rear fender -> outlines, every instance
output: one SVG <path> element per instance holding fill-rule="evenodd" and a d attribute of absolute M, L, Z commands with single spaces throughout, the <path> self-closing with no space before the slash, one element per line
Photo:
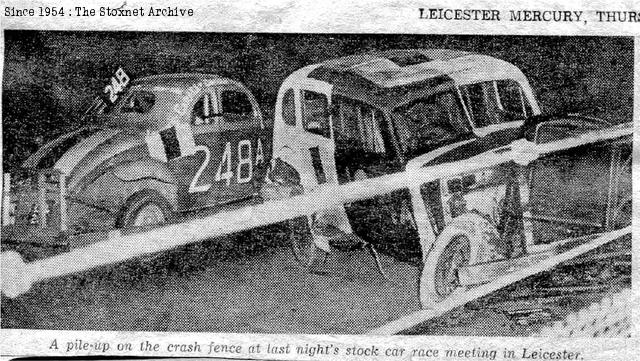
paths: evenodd
<path fill-rule="evenodd" d="M 90 204 L 102 209 L 107 210 L 114 214 L 117 214 L 130 196 L 146 189 L 154 190 L 161 194 L 170 203 L 174 212 L 177 208 L 177 185 L 172 183 L 167 182 L 155 177 L 139 177 L 140 173 L 134 178 L 131 173 L 128 178 L 123 179 L 115 175 L 115 172 L 106 172 L 85 188 L 80 194 L 71 196 L 86 204 Z"/>
<path fill-rule="evenodd" d="M 131 182 L 146 179 L 154 179 L 161 182 L 166 183 L 176 184 L 176 180 L 165 163 L 159 161 L 151 158 L 146 158 L 138 160 L 124 163 L 114 166 L 110 171 L 120 180 L 126 182 Z"/>

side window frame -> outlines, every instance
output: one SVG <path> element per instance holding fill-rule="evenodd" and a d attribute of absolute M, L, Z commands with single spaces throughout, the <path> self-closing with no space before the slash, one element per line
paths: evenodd
<path fill-rule="evenodd" d="M 532 112 L 528 100 L 525 95 L 522 87 L 520 83 L 513 79 L 499 79 L 494 81 L 494 87 L 495 87 L 499 105 L 501 110 L 510 111 L 510 110 L 505 108 L 503 100 L 503 96 L 505 91 L 503 90 L 501 95 L 499 82 L 503 83 L 509 86 L 515 86 L 517 89 L 519 100 L 520 111 L 525 118 L 530 116 Z"/>
<path fill-rule="evenodd" d="M 516 86 L 518 90 L 519 103 L 523 117 L 527 118 L 533 115 L 534 111 L 529 98 L 520 81 L 512 78 L 504 78 L 500 79 L 489 80 L 457 86 L 457 91 L 467 114 L 469 122 L 474 130 L 479 130 L 500 124 L 519 122 L 521 120 L 503 120 L 497 123 L 492 122 L 497 119 L 497 113 L 487 113 L 486 110 L 494 106 L 499 110 L 505 113 L 515 114 L 505 107 L 504 100 L 504 90 L 501 90 L 501 86 L 498 82 L 506 82 L 511 86 Z M 472 101 L 472 96 L 470 90 L 471 87 L 480 87 L 482 90 L 482 106 L 485 110 L 479 119 L 475 108 L 477 103 Z M 489 120 L 488 124 L 477 125 L 478 119 Z M 487 98 L 489 93 L 493 93 L 493 97 Z M 495 104 L 489 104 L 495 101 Z"/>
<path fill-rule="evenodd" d="M 304 132 L 318 136 L 328 139 L 333 139 L 332 119 L 331 110 L 331 99 L 325 93 L 319 92 L 314 90 L 301 88 L 297 92 L 299 102 L 300 116 L 300 126 Z M 326 129 L 323 130 L 327 131 L 321 134 L 318 132 L 314 132 L 307 129 L 307 119 L 305 94 L 307 92 L 319 95 L 323 97 L 326 102 L 325 106 L 326 116 Z"/>
<path fill-rule="evenodd" d="M 284 125 L 291 127 L 296 127 L 298 123 L 297 105 L 296 98 L 296 93 L 300 93 L 293 88 L 288 88 L 284 93 L 282 97 L 282 103 L 281 115 Z M 287 102 L 290 94 L 290 103 Z M 287 121 L 292 119 L 293 122 Z M 291 109 L 285 109 L 290 108 Z"/>
<path fill-rule="evenodd" d="M 217 116 L 225 122 L 231 124 L 241 122 L 254 122 L 260 124 L 262 123 L 260 109 L 253 95 L 249 90 L 234 84 L 225 84 L 216 87 L 216 95 L 217 107 L 218 111 Z M 225 120 L 225 115 L 222 102 L 222 93 L 226 91 L 233 91 L 239 93 L 241 93 L 245 95 L 250 105 L 252 110 L 250 114 L 243 115 L 235 114 L 238 118 L 238 119 L 242 119 L 244 117 L 249 117 L 252 119 L 240 120 L 232 122 Z"/>
<path fill-rule="evenodd" d="M 438 148 L 444 147 L 462 139 L 473 132 L 475 129 L 469 121 L 468 114 L 465 105 L 456 89 L 449 90 L 431 94 L 423 98 L 417 98 L 391 111 L 395 136 L 397 137 L 400 151 L 403 157 L 406 157 L 407 152 L 413 153 L 416 148 L 407 146 L 406 141 L 408 134 L 412 134 L 418 132 L 411 128 L 406 120 L 400 120 L 404 117 L 410 118 L 406 115 L 396 113 L 403 108 L 407 110 L 423 103 L 426 107 L 435 106 L 445 110 L 444 117 L 437 121 L 432 117 L 427 117 L 428 122 L 419 124 L 426 125 L 430 128 L 439 128 L 444 130 L 450 136 L 446 138 L 441 138 L 433 137 L 432 140 L 437 139 L 443 139 Z M 455 122 L 450 109 L 446 107 L 442 100 L 445 96 L 450 97 L 450 100 L 455 102 L 457 107 L 458 113 L 455 118 L 462 122 Z M 439 142 L 429 142 L 434 145 Z M 425 143 L 424 138 L 420 143 Z"/>
<path fill-rule="evenodd" d="M 202 92 L 198 94 L 195 101 L 191 107 L 190 117 L 189 121 L 192 126 L 197 127 L 214 124 L 217 122 L 219 115 L 219 107 L 217 103 L 217 95 L 215 89 L 211 88 L 207 88 Z M 208 107 L 209 115 L 204 114 L 204 110 L 206 107 L 203 110 L 203 115 L 206 115 L 203 118 L 203 122 L 198 124 L 195 123 L 194 111 L 197 104 L 203 98 L 208 98 Z"/>
<path fill-rule="evenodd" d="M 357 142 L 357 149 L 363 152 L 371 154 L 381 155 L 388 159 L 397 159 L 399 154 L 397 140 L 393 130 L 389 113 L 385 110 L 377 108 L 365 102 L 340 95 L 333 94 L 331 104 L 331 117 L 332 137 L 338 148 L 337 143 L 346 139 Z M 370 110 L 371 122 L 371 128 L 364 129 L 362 124 L 345 124 L 346 110 L 343 106 L 359 107 L 358 111 L 362 112 L 362 107 L 366 107 Z M 367 138 L 366 132 L 374 131 L 380 138 L 376 138 L 368 143 L 363 138 Z M 343 135 L 348 132 L 354 132 L 359 134 L 351 134 L 347 138 Z M 375 150 L 370 147 L 374 148 L 379 144 L 383 149 Z M 374 145 L 377 141 L 381 142 Z M 350 136 L 355 135 L 355 138 Z"/>

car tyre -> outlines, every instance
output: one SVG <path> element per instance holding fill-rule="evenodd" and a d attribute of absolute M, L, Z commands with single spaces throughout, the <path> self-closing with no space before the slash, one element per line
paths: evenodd
<path fill-rule="evenodd" d="M 458 271 L 461 267 L 505 258 L 497 252 L 495 244 L 499 237 L 497 230 L 488 220 L 478 214 L 468 213 L 455 218 L 439 235 L 425 258 L 419 286 L 420 300 L 423 308 L 431 308 L 449 298 L 458 296 L 466 291 L 468 287 L 459 284 Z"/>
<path fill-rule="evenodd" d="M 436 246 L 429 254 L 422 272 L 420 284 L 420 297 L 423 308 L 430 308 L 450 297 L 454 296 L 463 292 L 466 288 L 461 286 L 458 282 L 457 270 L 461 267 L 469 264 L 471 249 L 469 238 L 463 234 L 459 234 L 447 240 L 447 242 L 439 242 Z"/>
<path fill-rule="evenodd" d="M 133 195 L 127 200 L 118 217 L 116 223 L 116 228 L 140 227 L 160 225 L 171 221 L 173 217 L 173 210 L 170 203 L 158 192 L 154 190 L 143 190 Z"/>

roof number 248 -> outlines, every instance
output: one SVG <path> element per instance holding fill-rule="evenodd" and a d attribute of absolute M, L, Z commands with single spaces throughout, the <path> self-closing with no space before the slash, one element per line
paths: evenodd
<path fill-rule="evenodd" d="M 104 93 L 109 95 L 109 101 L 114 104 L 118 97 L 118 96 L 128 84 L 130 80 L 129 76 L 126 74 L 122 68 L 118 68 L 118 69 L 113 77 L 111 77 L 111 84 L 107 85 L 104 89 Z"/>

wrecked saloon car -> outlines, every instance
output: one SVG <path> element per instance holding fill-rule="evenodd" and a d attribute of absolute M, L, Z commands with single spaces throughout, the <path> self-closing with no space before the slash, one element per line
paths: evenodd
<path fill-rule="evenodd" d="M 265 198 L 278 198 L 311 192 L 320 187 L 341 184 L 502 151 L 517 141 L 540 143 L 610 126 L 601 120 L 576 115 L 544 116 L 526 77 L 515 65 L 489 56 L 454 50 L 420 49 L 377 52 L 329 60 L 297 70 L 286 79 L 279 90 L 275 111 L 272 164 L 262 191 Z M 520 257 L 555 240 L 615 227 L 630 220 L 631 188 L 630 166 L 631 152 L 630 140 L 625 138 L 593 146 L 585 146 L 547 156 L 526 167 L 511 163 L 487 168 L 468 174 L 457 174 L 386 194 L 371 197 L 313 214 L 290 222 L 290 236 L 295 256 L 308 268 L 318 263 L 318 256 L 339 249 L 351 249 L 356 245 L 370 245 L 400 260 L 417 262 L 423 266 L 419 293 L 423 306 L 429 307 L 464 289 L 457 272 L 463 266 Z"/>

